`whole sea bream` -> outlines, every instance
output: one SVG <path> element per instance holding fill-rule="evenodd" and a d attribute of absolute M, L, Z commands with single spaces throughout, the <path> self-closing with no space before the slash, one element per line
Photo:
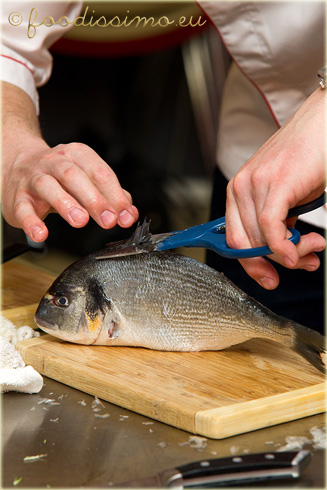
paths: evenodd
<path fill-rule="evenodd" d="M 170 252 L 154 252 L 101 260 L 96 260 L 105 250 L 84 257 L 67 268 L 54 282 L 39 304 L 35 317 L 36 324 L 46 332 L 70 342 L 91 345 L 126 346 L 136 346 L 165 351 L 188 351 L 221 350 L 253 338 L 269 339 L 287 346 L 301 355 L 321 371 L 325 372 L 324 366 L 325 356 L 324 337 L 319 333 L 285 318 L 276 315 L 243 292 L 233 284 L 222 274 L 191 258 Z"/>

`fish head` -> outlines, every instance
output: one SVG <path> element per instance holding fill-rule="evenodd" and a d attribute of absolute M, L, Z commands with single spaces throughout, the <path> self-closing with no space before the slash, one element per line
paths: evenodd
<path fill-rule="evenodd" d="M 84 276 L 68 269 L 52 285 L 42 299 L 35 314 L 35 322 L 43 331 L 66 341 L 83 344 L 93 344 L 97 339 L 100 334 L 104 321 L 106 304 L 107 300 L 102 287 L 95 278 Z"/>

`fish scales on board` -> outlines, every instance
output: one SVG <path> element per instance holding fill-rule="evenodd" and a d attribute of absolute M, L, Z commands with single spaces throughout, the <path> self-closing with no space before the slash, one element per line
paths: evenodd
<path fill-rule="evenodd" d="M 319 370 L 325 373 L 325 338 L 319 333 L 275 314 L 242 291 L 222 274 L 191 258 L 171 252 L 152 252 L 101 260 L 97 260 L 106 250 L 102 250 L 84 257 L 67 268 L 54 282 L 39 304 L 35 317 L 36 324 L 46 332 L 67 341 L 89 345 L 133 346 L 165 351 L 190 351 L 221 350 L 253 338 L 267 339 L 283 344 L 301 355 Z"/>

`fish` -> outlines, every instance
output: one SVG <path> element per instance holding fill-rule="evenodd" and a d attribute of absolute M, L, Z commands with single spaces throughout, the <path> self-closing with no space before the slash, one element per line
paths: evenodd
<path fill-rule="evenodd" d="M 323 335 L 291 320 L 277 315 L 248 295 L 231 282 L 225 275 L 192 258 L 170 251 L 145 253 L 98 260 L 106 251 L 102 250 L 90 254 L 78 260 L 62 272 L 42 298 L 35 314 L 35 322 L 43 331 L 66 341 L 86 345 L 129 346 L 165 351 L 205 351 L 222 350 L 254 338 L 268 339 L 288 347 L 302 356 L 320 371 L 325 373 L 325 339 Z"/>

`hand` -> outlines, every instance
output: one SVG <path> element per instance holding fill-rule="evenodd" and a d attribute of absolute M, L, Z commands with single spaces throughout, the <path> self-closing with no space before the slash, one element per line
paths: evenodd
<path fill-rule="evenodd" d="M 48 235 L 48 231 L 43 219 L 51 212 L 57 212 L 72 226 L 78 228 L 85 226 L 90 216 L 102 227 L 108 229 L 118 224 L 122 227 L 129 227 L 138 219 L 138 211 L 132 204 L 132 199 L 129 193 L 122 189 L 115 174 L 110 168 L 92 149 L 85 145 L 77 143 L 59 145 L 54 148 L 49 148 L 41 138 L 29 135 L 25 140 L 24 149 L 15 159 L 14 163 L 3 170 L 3 189 L 2 193 L 3 205 L 2 209 L 5 220 L 13 226 L 23 229 L 32 240 L 37 242 L 44 241 Z"/>
<path fill-rule="evenodd" d="M 77 228 L 85 226 L 90 216 L 102 227 L 108 229 L 118 224 L 122 227 L 129 227 L 138 219 L 138 211 L 132 204 L 131 195 L 121 187 L 115 174 L 105 162 L 88 146 L 77 143 L 62 145 L 50 148 L 42 138 L 34 105 L 28 95 L 21 89 L 9 83 L 1 82 L 2 99 L 2 212 L 5 220 L 14 227 L 22 228 L 31 239 L 36 242 L 44 241 L 49 234 L 43 219 L 51 212 L 58 212 L 68 223 Z"/>
<path fill-rule="evenodd" d="M 326 94 L 319 87 L 307 100 L 287 123 L 283 126 L 253 155 L 228 184 L 226 208 L 226 238 L 229 246 L 235 248 L 245 248 L 261 246 L 267 244 L 274 253 L 270 258 L 288 268 L 300 268 L 312 271 L 319 267 L 319 260 L 314 252 L 322 251 L 325 246 L 325 240 L 320 234 L 313 233 L 303 236 L 297 246 L 288 241 L 289 233 L 286 227 L 294 225 L 296 219 L 286 220 L 289 208 L 308 202 L 321 195 L 325 187 L 325 167 L 326 163 L 325 134 Z M 266 289 L 273 289 L 278 286 L 279 278 L 274 267 L 263 258 L 241 259 L 240 262 L 248 274 Z"/>

